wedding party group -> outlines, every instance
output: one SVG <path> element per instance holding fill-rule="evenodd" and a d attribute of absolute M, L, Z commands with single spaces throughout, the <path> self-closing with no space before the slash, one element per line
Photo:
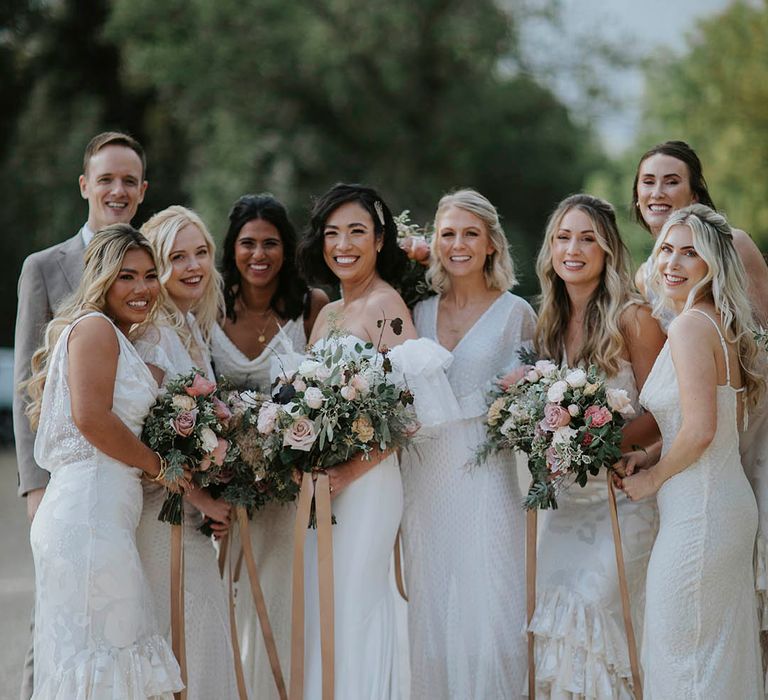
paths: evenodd
<path fill-rule="evenodd" d="M 763 647 L 768 629 L 768 402 L 764 327 L 768 324 L 768 267 L 755 242 L 716 210 L 695 151 L 681 140 L 658 144 L 640 157 L 631 194 L 633 215 L 655 240 L 651 254 L 633 275 L 612 204 L 589 194 L 573 194 L 557 204 L 543 228 L 535 272 L 541 290 L 535 308 L 514 293 L 515 267 L 496 207 L 479 192 L 465 187 L 440 197 L 428 235 L 410 235 L 375 188 L 338 183 L 313 200 L 309 222 L 300 237 L 283 204 L 270 194 L 245 194 L 231 208 L 220 256 L 206 222 L 191 209 L 173 204 L 136 229 L 131 224 L 147 188 L 145 151 L 130 134 L 105 131 L 87 144 L 79 184 L 88 220 L 72 238 L 27 257 L 19 279 L 15 347 L 14 424 L 21 496 L 26 497 L 35 570 L 35 606 L 21 693 L 22 700 L 168 699 L 209 700 L 397 700 L 408 673 L 411 700 L 502 700 L 532 696 L 554 700 L 765 699 Z M 526 568 L 526 511 L 517 468 L 523 457 L 510 449 L 482 450 L 496 420 L 505 432 L 534 416 L 533 442 L 544 446 L 542 487 L 557 503 L 538 514 L 534 573 Z M 543 382 L 541 415 L 502 408 L 492 400 L 527 383 Z M 410 665 L 401 669 L 392 570 L 402 564 Z M 611 434 L 616 458 L 575 479 L 568 461 L 607 446 Z M 422 279 L 416 300 L 404 291 L 404 279 Z M 614 496 L 621 537 L 613 530 L 609 502 Z M 593 397 L 599 383 L 609 394 L 608 407 Z M 168 432 L 174 449 L 157 446 Z"/>

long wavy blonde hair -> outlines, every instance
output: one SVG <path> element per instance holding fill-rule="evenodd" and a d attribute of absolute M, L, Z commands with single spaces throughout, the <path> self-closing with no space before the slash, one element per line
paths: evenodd
<path fill-rule="evenodd" d="M 148 240 L 138 231 L 129 225 L 120 223 L 109 226 L 96 233 L 85 251 L 83 276 L 76 291 L 64 300 L 45 330 L 43 345 L 33 354 L 31 362 L 32 376 L 20 385 L 19 389 L 26 392 L 29 398 L 25 411 L 33 430 L 37 428 L 50 357 L 62 332 L 77 319 L 91 312 L 104 312 L 106 307 L 106 297 L 122 266 L 124 257 L 129 250 L 138 249 L 145 250 L 154 261 L 154 252 Z M 162 287 L 159 297 L 144 322 L 132 330 L 141 333 L 141 327 L 152 321 L 162 301 Z"/>
<path fill-rule="evenodd" d="M 152 244 L 157 262 L 160 283 L 164 287 L 172 275 L 173 267 L 170 258 L 179 231 L 190 224 L 199 229 L 207 245 L 211 263 L 211 268 L 204 292 L 201 298 L 192 310 L 206 344 L 210 343 L 213 326 L 224 317 L 224 303 L 222 278 L 215 265 L 216 248 L 213 238 L 201 218 L 193 211 L 182 206 L 173 205 L 154 215 L 142 226 L 141 231 Z M 185 317 L 167 293 L 159 314 L 159 322 L 166 323 L 174 328 L 187 348 L 192 341 Z"/>
<path fill-rule="evenodd" d="M 484 276 L 488 288 L 502 291 L 506 291 L 517 285 L 517 281 L 507 239 L 501 224 L 497 210 L 487 198 L 473 189 L 461 189 L 443 196 L 439 201 L 434 219 L 434 234 L 432 239 L 430 265 L 425 277 L 435 292 L 444 294 L 450 287 L 450 277 L 439 259 L 438 245 L 440 218 L 447 209 L 454 207 L 464 210 L 478 217 L 484 224 L 494 251 L 487 257 L 484 269 Z"/>
<path fill-rule="evenodd" d="M 704 205 L 696 203 L 674 212 L 665 223 L 655 243 L 651 256 L 653 267 L 648 283 L 657 295 L 654 312 L 658 314 L 667 303 L 657 262 L 660 250 L 671 228 L 675 226 L 686 226 L 691 230 L 694 249 L 707 265 L 707 272 L 700 282 L 692 288 L 683 310 L 689 310 L 694 303 L 710 295 L 720 315 L 722 327 L 727 340 L 736 345 L 744 377 L 744 383 L 752 405 L 757 404 L 764 393 L 766 388 L 761 350 L 754 337 L 756 326 L 747 290 L 748 286 L 746 273 L 741 260 L 734 247 L 732 229 L 723 215 Z"/>
<path fill-rule="evenodd" d="M 609 377 L 619 372 L 619 361 L 626 353 L 626 341 L 622 328 L 622 314 L 631 305 L 644 303 L 634 291 L 629 265 L 629 253 L 620 236 L 613 207 L 602 199 L 586 194 L 575 194 L 564 199 L 549 217 L 543 242 L 537 258 L 536 270 L 541 289 L 535 345 L 538 354 L 559 363 L 563 361 L 566 336 L 571 310 L 571 305 L 565 283 L 556 273 L 552 263 L 552 244 L 566 214 L 573 209 L 578 209 L 588 216 L 592 224 L 597 242 L 605 253 L 605 262 L 599 283 L 588 303 L 584 319 L 583 340 L 576 357 L 567 358 L 571 364 L 585 363 L 598 365 Z"/>

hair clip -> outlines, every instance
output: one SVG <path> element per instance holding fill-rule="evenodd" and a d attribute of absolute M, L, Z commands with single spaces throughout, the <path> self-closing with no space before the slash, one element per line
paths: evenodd
<path fill-rule="evenodd" d="M 383 228 L 385 226 L 385 222 L 382 203 L 378 199 L 374 203 L 374 208 L 377 214 L 379 220 Z"/>

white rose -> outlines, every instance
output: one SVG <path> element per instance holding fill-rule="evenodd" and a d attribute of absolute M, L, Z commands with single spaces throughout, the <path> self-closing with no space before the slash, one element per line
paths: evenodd
<path fill-rule="evenodd" d="M 315 373 L 320 366 L 320 363 L 314 360 L 307 359 L 300 363 L 298 370 L 298 373 L 305 378 L 311 379 L 315 377 Z"/>
<path fill-rule="evenodd" d="M 564 399 L 564 395 L 568 388 L 568 384 L 564 380 L 560 380 L 553 383 L 550 387 L 547 393 L 547 398 L 549 402 L 555 403 L 559 403 Z"/>
<path fill-rule="evenodd" d="M 257 429 L 260 434 L 270 434 L 274 431 L 278 414 L 279 414 L 280 408 L 277 404 L 270 402 L 265 402 L 260 408 L 257 421 Z"/>
<path fill-rule="evenodd" d="M 203 426 L 200 431 L 200 438 L 202 443 L 203 451 L 206 453 L 211 453 L 218 445 L 218 438 L 212 429 L 206 426 Z"/>
<path fill-rule="evenodd" d="M 534 368 L 530 370 L 525 374 L 525 379 L 530 383 L 534 383 L 538 381 L 542 376 L 540 372 Z"/>
<path fill-rule="evenodd" d="M 296 378 L 293 382 L 294 389 L 298 392 L 302 392 L 306 391 L 307 387 L 306 383 L 300 378 Z"/>
<path fill-rule="evenodd" d="M 631 404 L 631 402 L 627 393 L 624 389 L 614 389 L 608 388 L 606 391 L 606 397 L 609 408 L 625 417 L 630 417 L 634 415 L 635 411 Z"/>
<path fill-rule="evenodd" d="M 579 388 L 585 386 L 587 382 L 587 377 L 586 372 L 582 369 L 576 369 L 570 372 L 569 372 L 565 379 L 568 385 L 574 388 Z"/>
<path fill-rule="evenodd" d="M 196 403 L 194 398 L 190 396 L 181 394 L 177 394 L 172 397 L 172 402 L 173 406 L 180 409 L 184 411 L 191 411 L 196 408 Z"/>
<path fill-rule="evenodd" d="M 351 379 L 349 383 L 355 389 L 363 396 L 368 393 L 370 389 L 369 384 L 367 380 L 363 375 L 359 374 L 355 374 Z"/>
<path fill-rule="evenodd" d="M 332 369 L 325 365 L 326 364 L 321 364 L 316 368 L 314 376 L 318 380 L 322 382 L 326 380 L 330 377 L 332 373 Z"/>
<path fill-rule="evenodd" d="M 552 361 L 548 360 L 541 360 L 536 362 L 534 366 L 537 371 L 543 376 L 548 376 L 553 374 L 558 371 L 558 367 Z"/>
<path fill-rule="evenodd" d="M 304 399 L 307 405 L 308 406 L 313 409 L 319 409 L 323 405 L 324 399 L 323 392 L 318 388 L 314 387 L 310 387 L 305 390 Z"/>
<path fill-rule="evenodd" d="M 357 392 L 355 388 L 350 385 L 348 385 L 341 388 L 341 392 L 342 397 L 348 401 L 353 401 L 357 396 Z"/>
<path fill-rule="evenodd" d="M 568 411 L 571 416 L 574 417 L 578 416 L 580 412 L 580 410 L 579 406 L 575 404 L 572 404 L 568 406 Z"/>
<path fill-rule="evenodd" d="M 578 431 L 566 426 L 555 429 L 552 439 L 552 444 L 563 444 L 572 442 L 578 434 Z"/>

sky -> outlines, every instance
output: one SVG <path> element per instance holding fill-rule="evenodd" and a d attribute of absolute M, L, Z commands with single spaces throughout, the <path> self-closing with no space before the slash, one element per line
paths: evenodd
<path fill-rule="evenodd" d="M 561 0 L 563 27 L 556 35 L 533 24 L 530 31 L 525 32 L 524 43 L 531 55 L 546 62 L 546 57 L 566 50 L 569 45 L 587 43 L 596 37 L 618 40 L 631 51 L 648 57 L 660 48 L 681 53 L 686 48 L 686 36 L 695 26 L 696 20 L 715 14 L 724 9 L 732 0 Z M 608 151 L 615 154 L 630 146 L 637 129 L 643 91 L 642 73 L 639 69 L 617 70 L 601 65 L 595 69 L 617 103 L 590 116 Z M 574 82 L 567 70 L 556 70 L 551 83 L 558 94 L 576 110 L 584 106 L 578 102 L 584 97 L 575 93 Z"/>

